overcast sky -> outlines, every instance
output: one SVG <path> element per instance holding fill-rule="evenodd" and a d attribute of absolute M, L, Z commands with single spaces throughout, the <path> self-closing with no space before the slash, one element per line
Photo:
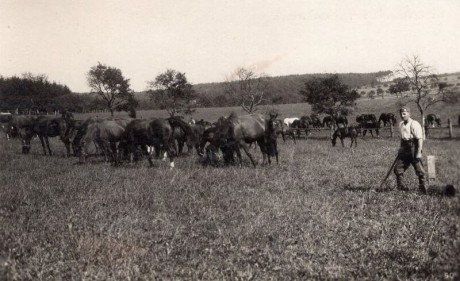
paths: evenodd
<path fill-rule="evenodd" d="M 85 76 L 90 68 L 99 62 L 121 69 L 125 77 L 131 80 L 132 90 L 141 91 L 146 89 L 147 83 L 169 68 L 185 73 L 190 83 L 221 82 L 238 67 L 252 67 L 271 76 L 312 73 L 374 72 L 381 70 L 393 70 L 405 56 L 418 55 L 424 63 L 432 66 L 439 73 L 460 71 L 460 0 L 430 1 L 421 0 L 413 1 L 389 0 L 380 1 L 364 0 L 355 1 L 339 0 L 286 0 L 282 1 L 262 0 L 112 0 L 108 1 L 50 0 L 0 0 L 0 75 L 7 77 L 28 72 L 35 74 L 46 74 L 50 80 L 69 86 L 74 92 L 89 92 Z"/>

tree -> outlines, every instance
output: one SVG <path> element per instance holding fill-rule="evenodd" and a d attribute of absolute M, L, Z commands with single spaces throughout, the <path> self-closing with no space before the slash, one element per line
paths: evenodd
<path fill-rule="evenodd" d="M 383 100 L 384 96 L 384 90 L 383 89 L 379 87 L 378 89 L 377 87 L 377 95 L 381 95 Z"/>
<path fill-rule="evenodd" d="M 148 84 L 149 89 L 148 93 L 151 99 L 159 105 L 161 109 L 166 109 L 170 116 L 174 116 L 179 113 L 188 114 L 193 113 L 196 102 L 196 96 L 192 86 L 187 80 L 185 74 L 169 68 L 167 71 L 157 76 L 154 81 L 149 81 Z"/>
<path fill-rule="evenodd" d="M 389 89 L 390 93 L 394 94 L 398 97 L 400 93 L 407 91 L 410 89 L 410 86 L 408 82 L 404 79 L 400 78 L 396 78 L 394 81 L 395 83 L 390 86 Z"/>
<path fill-rule="evenodd" d="M 98 65 L 91 67 L 90 71 L 87 74 L 87 78 L 88 84 L 91 89 L 91 93 L 101 100 L 109 110 L 112 118 L 115 110 L 121 111 L 122 110 L 126 110 L 130 108 L 135 108 L 138 104 L 130 87 L 129 79 L 124 78 L 120 69 L 102 64 L 98 61 Z"/>
<path fill-rule="evenodd" d="M 44 75 L 36 75 L 29 73 L 25 73 L 20 77 L 12 76 L 14 77 L 6 78 L 0 77 L 0 109 L 5 110 L 16 111 L 24 113 L 39 112 L 47 112 L 65 108 L 67 106 L 61 102 L 62 97 L 72 94 L 70 90 L 67 86 L 58 84 L 54 82 L 49 82 L 48 78 Z"/>
<path fill-rule="evenodd" d="M 418 56 L 412 56 L 414 57 L 404 59 L 399 65 L 396 74 L 408 84 L 413 94 L 406 97 L 400 98 L 399 103 L 401 105 L 405 105 L 411 103 L 415 103 L 420 113 L 422 120 L 422 128 L 425 129 L 425 114 L 427 109 L 438 103 L 453 103 L 458 101 L 458 97 L 457 93 L 447 87 L 443 84 L 438 83 L 439 77 L 432 73 L 431 67 L 423 64 Z M 432 83 L 438 84 L 438 88 L 433 91 L 430 87 Z"/>
<path fill-rule="evenodd" d="M 305 88 L 299 92 L 304 96 L 306 101 L 307 102 L 312 105 L 313 112 L 320 114 L 322 113 L 327 114 L 335 120 L 341 115 L 348 115 L 356 104 L 355 101 L 359 97 L 359 93 L 355 90 L 350 90 L 348 86 L 343 83 L 337 74 L 322 78 L 313 78 L 305 83 Z"/>
<path fill-rule="evenodd" d="M 374 99 L 376 94 L 374 90 L 372 90 L 368 92 L 368 98 L 370 99 Z"/>
<path fill-rule="evenodd" d="M 244 111 L 251 113 L 257 111 L 258 107 L 264 100 L 264 96 L 266 93 L 268 85 L 268 77 L 263 74 L 256 74 L 253 70 L 241 67 L 239 67 L 227 79 L 225 83 L 226 93 L 236 99 L 238 104 L 242 107 Z"/>

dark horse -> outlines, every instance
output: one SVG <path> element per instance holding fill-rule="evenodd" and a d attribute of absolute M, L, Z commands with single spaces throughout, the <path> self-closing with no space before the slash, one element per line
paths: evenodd
<path fill-rule="evenodd" d="M 35 134 L 38 135 L 42 145 L 44 155 L 46 155 L 48 149 L 48 154 L 52 156 L 52 152 L 49 145 L 49 137 L 54 137 L 59 136 L 61 140 L 64 144 L 66 148 L 66 156 L 71 156 L 70 143 L 70 137 L 74 128 L 75 122 L 72 113 L 65 111 L 62 113 L 62 117 L 56 117 L 40 116 L 35 119 L 32 129 L 29 129 L 24 138 L 23 153 L 29 153 L 30 149 L 30 141 Z"/>
<path fill-rule="evenodd" d="M 363 131 L 362 133 L 364 138 L 366 134 L 367 130 L 369 130 L 373 138 L 374 136 L 372 132 L 374 129 L 378 138 L 379 136 L 379 123 L 377 120 L 376 116 L 373 114 L 363 114 L 356 117 L 356 121 L 358 122 L 360 127 Z"/>
<path fill-rule="evenodd" d="M 300 138 L 301 134 L 301 130 L 305 130 L 306 137 L 307 135 L 308 137 L 311 123 L 311 118 L 308 116 L 302 116 L 300 119 L 292 121 L 291 128 L 296 129 L 298 137 Z"/>
<path fill-rule="evenodd" d="M 140 120 L 136 119 L 132 121 L 127 125 L 123 140 L 126 144 L 127 149 L 130 155 L 130 162 L 134 162 L 134 154 L 139 146 L 146 155 L 151 166 L 153 166 L 151 155 L 147 151 L 147 146 L 153 146 L 155 149 L 156 157 L 159 158 L 161 150 L 167 151 L 166 152 L 170 161 L 170 168 L 174 168 L 174 158 L 175 154 L 173 146 L 174 136 L 173 137 L 174 128 L 179 127 L 186 133 L 190 143 L 196 143 L 196 138 L 189 124 L 179 118 L 173 117 L 167 119 Z"/>
<path fill-rule="evenodd" d="M 351 139 L 351 143 L 350 146 L 351 148 L 354 142 L 356 148 L 357 146 L 357 136 L 359 132 L 359 128 L 358 128 L 351 126 L 349 127 L 340 127 L 335 130 L 332 137 L 332 145 L 335 146 L 336 144 L 336 139 L 339 138 L 341 142 L 343 147 L 344 147 L 344 138 L 348 137 L 349 138 Z"/>
<path fill-rule="evenodd" d="M 383 123 L 383 127 L 389 126 L 390 124 L 394 126 L 395 126 L 397 121 L 395 115 L 392 113 L 382 113 L 379 118 L 378 122 L 381 124 Z"/>
<path fill-rule="evenodd" d="M 334 118 L 331 116 L 327 116 L 323 118 L 322 126 L 326 128 L 332 128 L 333 124 L 334 125 L 337 127 L 344 127 L 348 126 L 348 120 L 346 116 L 339 116 L 335 118 Z"/>
<path fill-rule="evenodd" d="M 216 131 L 213 143 L 213 147 L 219 147 L 227 145 L 233 147 L 237 154 L 241 166 L 242 163 L 242 159 L 240 151 L 240 147 L 242 148 L 250 159 L 254 167 L 256 167 L 256 163 L 249 150 L 248 143 L 257 142 L 263 155 L 263 163 L 264 165 L 268 156 L 268 163 L 271 164 L 270 156 L 277 156 L 276 145 L 276 116 L 272 116 L 268 121 L 262 114 L 254 114 L 239 116 L 233 113 L 227 118 L 220 117 L 216 125 Z"/>
<path fill-rule="evenodd" d="M 428 114 L 425 119 L 425 126 L 428 127 L 440 127 L 441 125 L 441 120 L 437 115 L 433 114 Z"/>

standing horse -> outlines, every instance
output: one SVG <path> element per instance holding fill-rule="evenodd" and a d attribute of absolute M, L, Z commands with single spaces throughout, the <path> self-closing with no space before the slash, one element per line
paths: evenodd
<path fill-rule="evenodd" d="M 40 116 L 35 119 L 32 129 L 27 132 L 24 138 L 23 152 L 27 154 L 30 150 L 30 141 L 35 134 L 38 135 L 42 145 L 44 155 L 48 154 L 52 156 L 52 152 L 49 145 L 49 138 L 59 136 L 61 140 L 64 144 L 66 148 L 66 156 L 71 156 L 70 143 L 70 136 L 75 124 L 74 122 L 73 115 L 69 112 L 63 112 L 62 117 L 56 117 Z"/>
<path fill-rule="evenodd" d="M 26 143 L 25 136 L 29 134 L 33 134 L 33 126 L 35 121 L 35 117 L 30 116 L 18 115 L 14 115 L 11 120 L 8 124 L 6 128 L 6 132 L 8 136 L 15 138 L 15 137 L 19 137 L 21 140 L 23 145 L 22 148 L 22 153 L 27 154 L 30 149 L 30 140 Z M 33 135 L 29 138 L 31 138 L 35 135 Z"/>
<path fill-rule="evenodd" d="M 352 140 L 351 141 L 350 147 L 352 147 L 354 142 L 355 146 L 356 149 L 357 145 L 357 136 L 359 132 L 359 129 L 355 127 L 351 126 L 349 127 L 340 127 L 335 130 L 332 137 L 332 146 L 336 146 L 336 139 L 339 138 L 341 142 L 343 147 L 344 147 L 344 138 L 348 137 Z"/>
<path fill-rule="evenodd" d="M 383 127 L 387 127 L 386 126 L 391 124 L 391 125 L 395 126 L 397 121 L 395 115 L 392 113 L 382 113 L 379 118 L 378 122 L 381 124 L 383 123 Z"/>
<path fill-rule="evenodd" d="M 373 114 L 363 114 L 356 117 L 356 121 L 358 122 L 360 127 L 363 131 L 362 136 L 364 137 L 366 134 L 367 130 L 369 130 L 373 138 L 374 136 L 372 132 L 374 129 L 378 138 L 379 136 L 379 123 L 377 120 L 376 116 Z"/>
<path fill-rule="evenodd" d="M 267 125 L 264 116 L 260 114 L 254 114 L 239 116 L 233 113 L 227 118 L 220 117 L 216 125 L 216 129 L 215 138 L 213 142 L 213 147 L 220 147 L 223 145 L 228 145 L 235 148 L 240 164 L 242 166 L 242 159 L 240 150 L 240 146 L 244 150 L 246 154 L 250 159 L 254 167 L 256 167 L 256 163 L 249 150 L 248 143 L 257 142 L 261 150 L 263 157 L 263 163 L 264 165 L 268 156 L 268 163 L 271 164 L 269 156 L 277 154 L 275 153 L 277 152 L 269 150 L 274 148 L 274 144 L 268 144 L 268 140 L 272 142 L 277 133 L 271 132 L 269 138 L 266 132 Z M 274 124 L 272 127 L 274 130 Z"/>

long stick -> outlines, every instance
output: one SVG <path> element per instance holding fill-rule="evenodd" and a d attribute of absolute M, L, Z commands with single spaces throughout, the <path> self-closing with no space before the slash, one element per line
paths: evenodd
<path fill-rule="evenodd" d="M 399 158 L 399 152 L 395 159 L 393 163 L 387 173 L 385 177 L 381 183 L 379 187 L 379 189 L 381 189 L 383 185 L 391 173 L 391 172 L 394 168 Z"/>

